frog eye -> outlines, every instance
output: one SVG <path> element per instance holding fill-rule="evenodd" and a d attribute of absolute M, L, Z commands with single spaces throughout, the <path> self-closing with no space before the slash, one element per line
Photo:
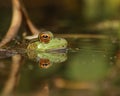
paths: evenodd
<path fill-rule="evenodd" d="M 49 43 L 49 41 L 50 41 L 52 37 L 50 33 L 44 32 L 42 33 L 40 33 L 39 36 L 39 40 L 40 42 Z"/>
<path fill-rule="evenodd" d="M 40 59 L 39 64 L 40 68 L 48 68 L 50 65 L 50 60 L 48 59 Z"/>

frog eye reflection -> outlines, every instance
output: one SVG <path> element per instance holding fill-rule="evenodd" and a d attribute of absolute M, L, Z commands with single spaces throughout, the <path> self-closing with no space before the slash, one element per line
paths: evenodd
<path fill-rule="evenodd" d="M 40 68 L 48 68 L 50 65 L 50 60 L 48 59 L 40 59 L 39 64 Z"/>
<path fill-rule="evenodd" d="M 39 37 L 40 42 L 49 43 L 49 42 L 51 39 L 52 38 L 50 34 L 48 33 L 41 33 L 40 32 Z"/>

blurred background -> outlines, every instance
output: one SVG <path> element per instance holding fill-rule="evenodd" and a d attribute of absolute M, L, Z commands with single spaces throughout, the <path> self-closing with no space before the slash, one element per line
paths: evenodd
<path fill-rule="evenodd" d="M 72 96 L 119 96 L 120 94 L 120 47 L 120 41 L 119 43 L 120 35 L 120 0 L 22 0 L 25 7 L 33 23 L 37 28 L 42 29 L 46 29 L 51 31 L 55 34 L 62 34 L 67 40 L 69 44 L 68 45 L 67 60 L 61 63 L 53 64 L 49 69 L 43 69 L 39 67 L 37 62 L 28 58 L 22 58 L 22 63 L 21 61 L 17 75 L 13 78 L 17 78 L 15 83 L 13 82 L 15 86 L 13 90 L 10 91 L 13 96 Z M 0 40 L 5 35 L 10 25 L 12 16 L 12 7 L 11 0 L 0 0 Z M 10 78 L 9 76 L 12 69 L 11 57 L 9 58 L 0 60 L 0 85 L 1 93 L 4 93 L 4 86 L 10 86 L 9 84 L 7 85 L 6 83 Z M 24 29 L 22 26 L 18 36 L 19 36 Z M 66 37 L 68 36 L 64 34 L 71 34 L 71 37 Z"/>
<path fill-rule="evenodd" d="M 88 26 L 101 22 L 112 20 L 118 20 L 119 22 L 119 11 L 120 1 L 118 0 L 80 0 L 82 1 L 76 0 L 70 0 L 72 1 L 66 0 L 34 0 L 36 1 L 30 0 L 21 0 L 26 8 L 30 17 L 35 25 L 39 28 L 44 28 L 55 31 L 55 32 L 59 32 L 64 30 L 65 33 L 78 33 L 82 30 L 87 30 L 85 29 L 89 27 Z M 7 0 L 5 1 L 1 1 L 0 5 L 1 15 L 1 19 L 0 17 L 1 23 L 1 30 L 4 28 L 3 32 L 5 29 L 5 25 L 2 21 L 7 22 L 6 26 L 9 26 L 9 24 L 11 20 L 12 9 L 11 0 Z"/>

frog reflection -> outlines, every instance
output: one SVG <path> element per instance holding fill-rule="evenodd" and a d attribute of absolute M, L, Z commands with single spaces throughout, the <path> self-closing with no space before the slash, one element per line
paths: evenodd
<path fill-rule="evenodd" d="M 36 60 L 34 61 L 38 62 L 40 68 L 45 68 L 45 69 L 50 67 L 52 65 L 57 63 L 61 63 L 67 60 L 67 52 L 46 52 L 48 53 L 43 52 L 39 52 L 35 53 L 34 51 L 30 51 L 28 52 L 27 53 L 27 54 L 29 58 L 29 59 Z"/>

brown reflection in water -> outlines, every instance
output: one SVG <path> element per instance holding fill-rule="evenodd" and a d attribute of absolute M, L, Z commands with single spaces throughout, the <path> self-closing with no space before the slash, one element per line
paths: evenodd
<path fill-rule="evenodd" d="M 10 96 L 13 92 L 15 88 L 16 86 L 17 88 L 17 84 L 19 81 L 19 74 L 20 76 L 19 72 L 21 63 L 21 59 L 22 59 L 20 55 L 18 54 L 14 56 L 12 56 L 12 61 L 11 70 L 7 81 L 6 81 L 0 96 Z"/>

